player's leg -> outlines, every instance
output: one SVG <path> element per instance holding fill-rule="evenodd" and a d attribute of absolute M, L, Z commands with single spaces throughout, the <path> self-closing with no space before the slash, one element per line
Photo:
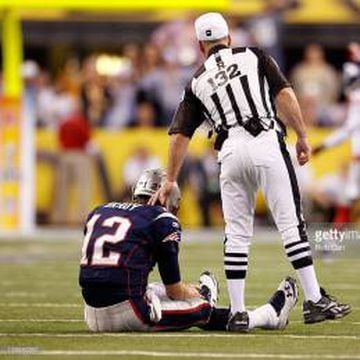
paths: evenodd
<path fill-rule="evenodd" d="M 267 303 L 251 311 L 239 312 L 235 314 L 236 324 L 238 332 L 248 332 L 248 331 L 256 328 L 271 329 L 284 329 L 288 323 L 289 314 L 296 304 L 298 299 L 298 292 L 295 280 L 289 277 L 283 279 L 277 289 Z M 229 313 L 229 309 L 214 308 L 208 324 L 204 328 L 204 330 L 225 330 L 226 318 Z"/>
<path fill-rule="evenodd" d="M 277 139 L 273 136 L 271 141 L 269 140 L 269 150 L 272 154 L 272 166 L 266 166 L 259 168 L 261 186 L 277 227 L 281 234 L 287 256 L 296 271 L 302 288 L 304 292 L 305 303 L 311 305 L 311 313 L 309 316 L 313 319 L 305 319 L 306 322 L 314 322 L 321 321 L 331 318 L 331 309 L 339 305 L 328 297 L 324 297 L 321 293 L 313 264 L 312 254 L 305 229 L 305 225 L 302 213 L 301 204 L 300 193 L 294 169 L 283 138 L 279 135 Z M 304 317 L 307 312 L 305 304 L 304 306 Z M 317 308 L 314 304 L 319 304 Z"/>
<path fill-rule="evenodd" d="M 231 313 L 241 312 L 245 311 L 245 302 L 244 298 L 245 286 L 245 281 L 248 265 L 248 256 L 250 243 L 253 233 L 253 226 L 254 208 L 256 189 L 256 184 L 245 176 L 243 170 L 246 169 L 245 159 L 246 157 L 242 149 L 239 149 L 235 147 L 222 150 L 220 159 L 221 163 L 220 182 L 223 213 L 225 222 L 224 261 L 224 265 L 230 301 Z"/>
<path fill-rule="evenodd" d="M 230 309 L 226 308 L 216 308 L 218 293 L 218 286 L 216 278 L 210 272 L 206 271 L 200 275 L 200 292 L 205 300 L 212 306 L 210 316 L 206 313 L 201 314 L 197 311 L 193 312 L 189 306 L 190 301 L 175 301 L 171 300 L 164 295 L 165 287 L 161 284 L 149 284 L 148 291 L 163 297 L 159 298 L 162 308 L 162 316 L 161 321 L 152 328 L 153 331 L 166 330 L 181 330 L 193 326 L 198 326 L 204 330 L 209 331 L 226 331 L 230 313 Z M 268 303 L 252 311 L 246 312 L 236 313 L 237 320 L 242 322 L 242 331 L 247 331 L 255 328 L 278 329 L 284 329 L 288 323 L 289 314 L 297 302 L 298 296 L 297 286 L 294 280 L 288 277 L 282 281 Z M 172 310 L 171 316 L 164 310 L 169 308 Z M 195 304 L 200 303 L 198 299 L 194 299 Z M 173 312 L 179 312 L 174 316 Z"/>
<path fill-rule="evenodd" d="M 94 308 L 85 304 L 85 322 L 90 330 L 96 332 L 133 332 L 138 331 L 142 332 L 153 331 L 168 331 L 183 330 L 195 326 L 200 326 L 205 325 L 209 321 L 212 310 L 212 305 L 202 297 L 181 301 L 175 301 L 165 297 L 160 299 L 154 293 L 150 298 L 138 299 L 134 299 L 110 306 L 99 308 Z"/>
<path fill-rule="evenodd" d="M 151 331 L 167 331 L 184 330 L 194 326 L 200 326 L 205 325 L 209 321 L 212 310 L 212 307 L 209 302 L 200 297 L 186 300 L 174 300 L 167 298 L 160 299 L 161 309 L 161 319 L 151 327 Z"/>
<path fill-rule="evenodd" d="M 144 301 L 132 301 L 128 300 L 120 303 L 105 307 L 95 308 L 85 304 L 84 317 L 85 315 L 85 322 L 90 330 L 96 332 L 120 332 L 124 331 L 128 332 L 137 331 L 149 331 L 150 327 L 147 314 L 149 311 L 147 303 Z"/>
<path fill-rule="evenodd" d="M 71 168 L 68 162 L 68 155 L 65 153 L 60 153 L 58 161 L 56 165 L 55 181 L 55 185 L 54 202 L 52 214 L 52 222 L 62 225 L 68 221 L 67 217 L 69 212 L 68 207 L 69 192 L 71 181 Z"/>
<path fill-rule="evenodd" d="M 269 300 L 267 304 L 248 312 L 248 316 L 249 320 L 248 327 L 250 330 L 258 327 L 266 329 L 284 329 L 287 325 L 290 311 L 294 308 L 298 300 L 298 291 L 296 281 L 290 277 L 287 277 L 281 281 L 276 291 Z"/>
<path fill-rule="evenodd" d="M 76 223 L 80 223 L 86 216 L 86 212 L 90 205 L 93 192 L 92 190 L 93 160 L 88 154 L 82 153 L 74 152 L 72 162 L 73 160 L 73 169 L 74 183 L 76 184 L 77 192 L 78 196 L 76 204 L 76 210 L 74 214 L 73 221 Z"/>
<path fill-rule="evenodd" d="M 333 222 L 336 227 L 342 226 L 342 224 L 351 222 L 351 211 L 353 206 L 355 202 L 360 196 L 360 161 L 357 159 L 353 159 L 350 164 L 342 197 L 336 207 Z"/>
<path fill-rule="evenodd" d="M 213 274 L 209 271 L 205 271 L 200 275 L 199 282 L 199 288 L 200 298 L 186 301 L 176 301 L 169 299 L 166 295 L 166 291 L 165 286 L 161 283 L 152 283 L 147 286 L 147 298 L 153 303 L 153 297 L 156 296 L 160 302 L 161 310 L 161 319 L 152 327 L 151 331 L 172 330 L 183 330 L 190 327 L 195 326 L 199 327 L 204 330 L 211 331 L 225 331 L 228 322 L 230 309 L 219 309 L 215 308 L 218 298 L 219 289 L 217 280 Z"/>
<path fill-rule="evenodd" d="M 205 271 L 200 275 L 199 282 L 199 298 L 197 298 L 181 301 L 173 300 L 167 297 L 165 286 L 161 283 L 152 283 L 148 285 L 146 295 L 150 308 L 156 307 L 156 303 L 159 302 L 160 308 L 160 312 L 155 324 L 154 323 L 150 331 L 177 330 L 183 330 L 195 326 L 203 328 L 211 321 L 211 326 L 220 329 L 224 329 L 228 320 L 228 312 L 227 310 L 225 319 L 222 311 L 217 314 L 223 316 L 212 316 L 213 310 L 218 298 L 218 282 L 214 275 L 209 271 Z"/>

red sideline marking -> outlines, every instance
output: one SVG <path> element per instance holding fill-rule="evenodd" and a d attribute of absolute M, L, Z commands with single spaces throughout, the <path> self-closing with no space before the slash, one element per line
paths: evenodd
<path fill-rule="evenodd" d="M 194 308 L 185 309 L 169 310 L 162 310 L 163 313 L 166 314 L 187 314 L 196 312 L 201 310 L 204 308 L 205 308 L 211 307 L 209 303 L 205 302 L 199 305 Z"/>

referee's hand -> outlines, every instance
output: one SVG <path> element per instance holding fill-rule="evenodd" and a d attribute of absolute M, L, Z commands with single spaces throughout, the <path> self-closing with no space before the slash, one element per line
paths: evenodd
<path fill-rule="evenodd" d="M 308 141 L 307 137 L 299 137 L 297 140 L 296 147 L 297 159 L 300 166 L 302 166 L 308 162 L 310 158 L 311 154 L 311 148 L 308 142 Z"/>
<path fill-rule="evenodd" d="M 159 203 L 164 206 L 165 206 L 172 190 L 175 184 L 176 183 L 171 181 L 167 180 L 162 184 L 162 185 L 160 189 L 151 197 L 148 203 L 150 205 L 155 205 Z"/>

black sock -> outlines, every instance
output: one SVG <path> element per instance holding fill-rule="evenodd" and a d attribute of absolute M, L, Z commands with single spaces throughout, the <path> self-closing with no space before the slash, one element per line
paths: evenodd
<path fill-rule="evenodd" d="M 213 308 L 213 310 L 209 320 L 207 324 L 200 327 L 204 330 L 213 331 L 225 331 L 226 329 L 226 325 L 227 325 L 230 312 L 230 310 L 225 308 Z"/>
<path fill-rule="evenodd" d="M 285 301 L 285 295 L 283 291 L 277 291 L 272 297 L 269 301 L 270 305 L 274 308 L 278 316 L 279 316 L 280 313 L 282 308 L 283 308 Z"/>

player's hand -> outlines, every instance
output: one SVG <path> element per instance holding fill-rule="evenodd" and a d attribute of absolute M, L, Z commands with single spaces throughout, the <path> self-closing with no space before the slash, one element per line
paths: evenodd
<path fill-rule="evenodd" d="M 199 289 L 198 285 L 192 284 L 186 284 L 184 288 L 184 299 L 195 298 L 200 297 Z"/>
<path fill-rule="evenodd" d="M 315 147 L 312 151 L 312 155 L 315 156 L 321 153 L 325 148 L 325 146 L 323 145 L 319 145 Z"/>
<path fill-rule="evenodd" d="M 308 141 L 307 137 L 299 137 L 297 140 L 296 146 L 296 150 L 297 158 L 299 165 L 301 166 L 307 163 L 309 160 L 311 156 L 311 148 L 308 142 Z"/>
<path fill-rule="evenodd" d="M 160 204 L 164 206 L 166 204 L 170 194 L 176 182 L 172 181 L 166 180 L 159 190 L 151 197 L 148 203 L 150 205 L 154 205 L 159 202 L 160 202 Z"/>
<path fill-rule="evenodd" d="M 166 289 L 166 293 L 169 298 L 175 300 L 183 300 L 200 297 L 199 289 L 197 285 L 191 284 L 186 284 L 180 281 L 178 283 L 170 285 L 165 285 Z"/>

